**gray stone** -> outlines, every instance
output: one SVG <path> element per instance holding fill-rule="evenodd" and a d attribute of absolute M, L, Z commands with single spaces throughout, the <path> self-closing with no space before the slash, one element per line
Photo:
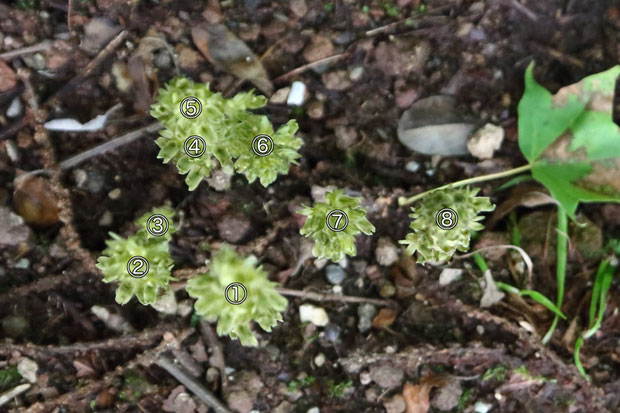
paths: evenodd
<path fill-rule="evenodd" d="M 243 216 L 228 215 L 219 221 L 217 225 L 219 234 L 222 239 L 228 242 L 235 243 L 240 241 L 247 236 L 250 230 L 251 226 L 249 219 Z"/>
<path fill-rule="evenodd" d="M 365 303 L 358 306 L 358 318 L 359 316 L 358 327 L 359 331 L 362 333 L 369 331 L 372 325 L 372 320 L 374 316 L 375 316 L 377 312 L 376 308 L 371 304 Z"/>
<path fill-rule="evenodd" d="M 338 265 L 331 264 L 326 267 L 325 271 L 327 280 L 333 285 L 340 285 L 345 277 L 345 273 L 343 269 Z"/>
<path fill-rule="evenodd" d="M 397 247 L 394 245 L 390 239 L 386 237 L 379 238 L 377 249 L 376 247 L 375 253 L 376 259 L 379 265 L 386 266 L 390 266 L 398 261 L 398 256 L 399 256 Z"/>
<path fill-rule="evenodd" d="M 382 364 L 378 365 L 374 365 L 369 369 L 369 373 L 372 380 L 381 387 L 385 389 L 400 386 L 402 381 L 404 377 L 404 371 L 401 369 L 392 366 L 388 364 Z"/>
<path fill-rule="evenodd" d="M 0 245 L 19 245 L 19 244 L 27 241 L 31 234 L 30 228 L 26 225 L 21 217 L 5 207 L 0 207 Z"/>
<path fill-rule="evenodd" d="M 433 96 L 419 100 L 403 113 L 398 123 L 397 135 L 400 142 L 410 149 L 426 155 L 438 155 L 447 156 L 468 154 L 467 141 L 475 127 L 474 123 L 466 120 L 464 116 L 459 115 L 456 109 L 455 99 L 448 96 Z"/>

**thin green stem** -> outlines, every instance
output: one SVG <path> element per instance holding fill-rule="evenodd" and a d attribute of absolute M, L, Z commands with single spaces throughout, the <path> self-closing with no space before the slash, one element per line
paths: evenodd
<path fill-rule="evenodd" d="M 557 288 L 557 292 L 556 305 L 558 309 L 561 309 L 564 294 L 566 273 L 567 253 L 567 249 L 568 241 L 567 237 L 568 229 L 568 218 L 565 209 L 560 206 L 558 209 L 557 245 L 557 266 L 556 270 Z M 543 344 L 547 344 L 550 340 L 560 318 L 556 315 L 550 328 L 542 340 Z"/>
<path fill-rule="evenodd" d="M 532 167 L 531 163 L 520 167 L 504 171 L 497 173 L 484 175 L 466 179 L 452 183 L 427 191 L 421 193 L 408 198 L 404 197 L 399 198 L 399 205 L 402 206 L 409 205 L 425 196 L 431 192 L 442 189 L 458 187 L 462 186 L 490 180 L 498 179 L 529 171 Z"/>

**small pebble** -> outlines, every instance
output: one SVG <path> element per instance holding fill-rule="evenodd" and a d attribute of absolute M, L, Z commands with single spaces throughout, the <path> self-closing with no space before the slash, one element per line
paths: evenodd
<path fill-rule="evenodd" d="M 420 164 L 418 162 L 414 161 L 411 161 L 407 163 L 405 167 L 406 170 L 413 173 L 417 172 L 420 168 Z"/>
<path fill-rule="evenodd" d="M 111 199 L 115 200 L 121 197 L 121 190 L 120 188 L 116 188 L 114 189 L 108 193 L 108 197 Z"/>
<path fill-rule="evenodd" d="M 345 277 L 345 271 L 338 265 L 331 264 L 326 267 L 325 271 L 327 280 L 333 285 L 337 285 L 341 284 Z"/>
<path fill-rule="evenodd" d="M 358 306 L 358 315 L 359 319 L 358 324 L 358 328 L 361 333 L 364 333 L 370 330 L 372 325 L 372 318 L 376 315 L 377 311 L 374 305 L 365 303 Z"/>
<path fill-rule="evenodd" d="M 113 216 L 111 212 L 109 211 L 105 211 L 100 218 L 98 222 L 99 226 L 103 227 L 110 226 L 113 222 Z"/>
<path fill-rule="evenodd" d="M 340 327 L 339 326 L 334 324 L 330 324 L 325 328 L 324 333 L 325 337 L 331 342 L 333 343 L 337 343 L 338 342 L 341 331 Z"/>
<path fill-rule="evenodd" d="M 309 409 L 308 408 L 307 413 L 320 413 L 320 411 L 318 407 L 313 407 Z"/>
<path fill-rule="evenodd" d="M 353 66 L 349 71 L 349 79 L 354 82 L 358 80 L 363 76 L 364 72 L 364 67 L 362 66 Z"/>
<path fill-rule="evenodd" d="M 300 320 L 302 323 L 306 322 L 310 322 L 315 325 L 321 327 L 325 327 L 329 322 L 329 318 L 327 313 L 324 309 L 320 307 L 316 307 L 310 304 L 304 304 L 299 307 Z"/>
<path fill-rule="evenodd" d="M 38 366 L 36 362 L 28 358 L 22 358 L 19 362 L 17 368 L 20 375 L 30 383 L 35 383 L 37 380 L 37 374 Z"/>
<path fill-rule="evenodd" d="M 360 382 L 362 385 L 366 385 L 370 384 L 372 380 L 370 374 L 366 371 L 362 371 L 359 376 Z"/>
<path fill-rule="evenodd" d="M 398 261 L 398 248 L 394 245 L 390 239 L 386 237 L 383 237 L 378 240 L 378 245 L 375 251 L 375 255 L 378 263 L 383 266 L 390 266 Z"/>
<path fill-rule="evenodd" d="M 300 81 L 296 81 L 292 84 L 290 92 L 287 99 L 287 106 L 300 106 L 304 103 L 306 94 L 306 85 Z"/>
<path fill-rule="evenodd" d="M 276 90 L 270 98 L 269 101 L 272 104 L 283 104 L 287 102 L 287 99 L 290 94 L 291 90 L 290 86 Z"/>
<path fill-rule="evenodd" d="M 492 406 L 492 405 L 489 404 L 481 401 L 479 401 L 475 403 L 474 407 L 474 411 L 477 413 L 487 413 L 491 410 Z"/>
<path fill-rule="evenodd" d="M 15 268 L 20 269 L 28 269 L 30 266 L 30 261 L 26 258 L 22 258 L 16 262 L 15 267 Z"/>
<path fill-rule="evenodd" d="M 314 362 L 317 367 L 320 367 L 324 365 L 325 361 L 326 361 L 325 356 L 323 353 L 319 353 L 314 359 Z"/>
<path fill-rule="evenodd" d="M 11 118 L 15 118 L 21 115 L 22 113 L 23 107 L 19 98 L 15 97 L 12 101 L 8 108 L 6 113 L 7 117 Z"/>

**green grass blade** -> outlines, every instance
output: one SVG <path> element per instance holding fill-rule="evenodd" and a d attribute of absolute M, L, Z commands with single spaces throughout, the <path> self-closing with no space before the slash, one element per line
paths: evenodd
<path fill-rule="evenodd" d="M 561 317 L 562 319 L 566 319 L 566 317 L 556 305 L 550 300 L 538 291 L 530 290 L 521 290 L 520 293 L 521 296 L 526 296 L 531 298 L 535 301 L 542 305 L 555 314 L 557 317 Z"/>
<path fill-rule="evenodd" d="M 581 362 L 580 357 L 580 350 L 582 346 L 583 342 L 583 337 L 580 336 L 577 340 L 575 344 L 574 357 L 574 362 L 578 370 L 584 378 L 588 381 L 590 381 L 589 377 L 586 372 Z"/>
<path fill-rule="evenodd" d="M 473 256 L 474 259 L 479 268 L 483 273 L 489 270 L 489 268 L 485 260 L 482 255 L 478 253 L 474 253 Z"/>
<path fill-rule="evenodd" d="M 528 297 L 539 303 L 559 317 L 566 320 L 566 317 L 556 305 L 550 300 L 541 293 L 537 291 L 531 290 L 521 290 L 511 285 L 501 282 L 496 282 L 496 285 L 501 289 L 509 293 L 516 294 L 523 297 Z"/>
<path fill-rule="evenodd" d="M 584 333 L 584 338 L 587 339 L 596 333 L 601 326 L 606 306 L 606 296 L 611 284 L 615 268 L 606 260 L 600 263 L 595 282 L 594 289 L 598 289 L 599 293 L 595 302 L 594 291 L 592 297 L 590 309 L 590 321 L 589 330 Z M 593 307 L 598 307 L 598 315 L 594 318 L 592 310 Z"/>
<path fill-rule="evenodd" d="M 557 245 L 557 266 L 556 270 L 557 288 L 557 295 L 556 304 L 557 308 L 561 308 L 563 300 L 566 274 L 567 250 L 568 238 L 567 240 L 568 224 L 568 217 L 565 209 L 561 205 L 558 209 Z M 551 338 L 559 320 L 559 316 L 557 314 L 548 331 L 542 340 L 543 344 L 547 344 Z"/>

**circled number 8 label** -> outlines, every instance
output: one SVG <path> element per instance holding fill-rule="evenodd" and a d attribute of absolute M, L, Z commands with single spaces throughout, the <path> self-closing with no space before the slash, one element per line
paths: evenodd
<path fill-rule="evenodd" d="M 458 222 L 458 215 L 453 209 L 449 208 L 444 208 L 437 212 L 436 217 L 436 223 L 441 229 L 448 230 L 455 228 Z"/>
<path fill-rule="evenodd" d="M 271 154 L 274 148 L 274 143 L 271 137 L 267 135 L 262 134 L 256 136 L 252 141 L 252 149 L 255 154 L 262 157 L 267 156 Z"/>
<path fill-rule="evenodd" d="M 197 97 L 190 96 L 183 99 L 180 104 L 180 111 L 182 115 L 186 118 L 191 119 L 197 118 L 201 114 L 202 108 L 201 102 Z"/>
<path fill-rule="evenodd" d="M 225 290 L 225 297 L 228 302 L 234 305 L 238 305 L 243 303 L 247 297 L 247 291 L 246 287 L 242 284 L 237 282 L 235 282 L 228 285 Z"/>
<path fill-rule="evenodd" d="M 340 210 L 333 210 L 326 216 L 326 225 L 331 231 L 338 232 L 345 230 L 348 225 L 349 220 L 347 215 L 344 211 Z"/>
<path fill-rule="evenodd" d="M 144 257 L 140 256 L 134 256 L 128 261 L 127 266 L 127 270 L 130 275 L 135 278 L 142 278 L 148 274 L 149 268 L 149 263 Z"/>

